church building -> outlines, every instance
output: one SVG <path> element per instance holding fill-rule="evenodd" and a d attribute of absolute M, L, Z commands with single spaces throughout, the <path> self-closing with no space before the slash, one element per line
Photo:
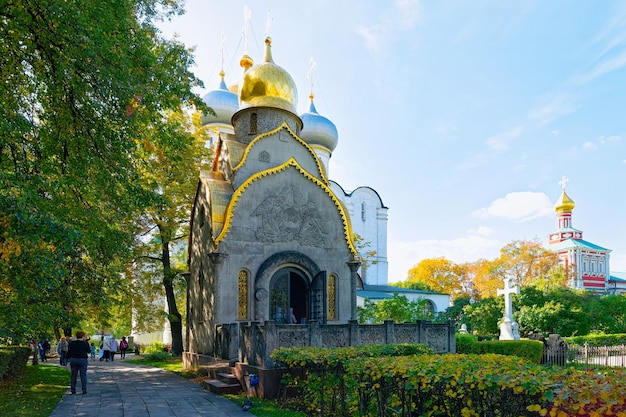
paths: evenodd
<path fill-rule="evenodd" d="M 626 281 L 616 276 L 611 276 L 610 269 L 610 250 L 583 239 L 583 231 L 573 228 L 572 221 L 572 212 L 575 206 L 574 201 L 566 194 L 565 187 L 567 179 L 561 179 L 562 193 L 556 204 L 555 209 L 557 214 L 558 230 L 549 235 L 549 242 L 548 249 L 558 254 L 561 261 L 571 275 L 568 280 L 568 287 L 575 289 L 584 289 L 600 293 L 621 292 L 626 290 Z"/>
<path fill-rule="evenodd" d="M 424 342 L 443 352 L 454 351 L 454 332 L 450 324 L 418 323 L 361 328 L 357 322 L 357 293 L 369 284 L 387 287 L 387 210 L 377 192 L 367 186 L 348 192 L 329 178 L 329 161 L 339 139 L 335 125 L 316 111 L 312 92 L 308 110 L 299 116 L 296 112 L 297 90 L 291 75 L 273 61 L 270 41 L 267 37 L 264 61 L 257 65 L 245 54 L 240 61 L 244 74 L 238 86 L 227 87 L 222 71 L 220 87 L 204 96 L 204 100 L 216 113 L 203 115 L 203 122 L 212 137 L 215 153 L 211 171 L 201 172 L 192 209 L 188 250 L 186 358 L 206 357 L 236 358 L 250 365 L 271 366 L 270 352 L 280 346 L 345 346 L 357 344 L 401 342 Z M 370 243 L 359 248 L 356 229 L 361 241 Z"/>

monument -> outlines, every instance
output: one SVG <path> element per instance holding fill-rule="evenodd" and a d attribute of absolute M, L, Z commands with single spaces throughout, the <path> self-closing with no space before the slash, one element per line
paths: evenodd
<path fill-rule="evenodd" d="M 512 295 L 521 293 L 518 285 L 512 285 L 512 279 L 508 278 L 504 278 L 504 289 L 497 289 L 497 295 L 503 295 L 505 300 L 505 306 L 504 315 L 500 327 L 500 333 L 499 340 L 520 340 L 519 331 L 519 327 L 518 323 L 514 321 L 512 314 Z"/>

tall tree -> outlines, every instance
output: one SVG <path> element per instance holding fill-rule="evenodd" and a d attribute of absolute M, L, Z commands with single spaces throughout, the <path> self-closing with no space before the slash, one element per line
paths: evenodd
<path fill-rule="evenodd" d="M 83 301 L 96 304 L 103 299 L 103 290 L 114 291 L 132 240 L 131 222 L 142 208 L 154 201 L 153 192 L 144 188 L 136 167 L 142 165 L 137 152 L 139 131 L 143 126 L 164 124 L 162 113 L 186 103 L 201 103 L 191 88 L 200 83 L 188 69 L 193 62 L 191 53 L 179 42 L 162 39 L 154 23 L 182 10 L 176 0 L 119 0 L 115 2 L 86 2 L 78 0 L 5 0 L 0 8 L 0 230 L 0 305 L 7 306 L 19 300 L 22 311 L 2 307 L 0 321 L 11 325 L 0 329 L 0 334 L 23 339 L 39 329 L 57 325 L 67 330 L 77 323 L 85 308 Z M 178 145 L 170 135 L 154 139 L 161 148 L 176 150 Z"/>
<path fill-rule="evenodd" d="M 440 293 L 450 294 L 453 299 L 459 297 L 468 296 L 464 286 L 466 274 L 465 266 L 457 264 L 443 257 L 438 258 L 429 258 L 421 261 L 408 271 L 407 284 L 418 283 Z"/>
<path fill-rule="evenodd" d="M 181 110 L 166 114 L 166 129 L 153 129 L 151 125 L 144 128 L 144 147 L 146 164 L 142 172 L 143 182 L 159 196 L 159 200 L 138 219 L 138 246 L 139 260 L 148 260 L 158 263 L 158 268 L 148 269 L 159 275 L 164 289 L 168 312 L 167 317 L 172 331 L 172 351 L 179 356 L 183 350 L 182 327 L 183 323 L 182 316 L 178 310 L 175 290 L 176 282 L 182 279 L 181 273 L 186 269 L 185 263 L 177 265 L 173 262 L 173 253 L 185 251 L 189 230 L 189 222 L 192 204 L 197 185 L 198 172 L 202 169 L 207 169 L 213 150 L 205 146 L 208 139 L 206 129 L 202 128 L 199 111 L 191 117 L 185 112 Z M 170 136 L 172 141 L 178 143 L 178 148 L 172 151 L 160 147 L 156 141 L 150 142 L 149 138 L 160 138 L 165 135 Z"/>

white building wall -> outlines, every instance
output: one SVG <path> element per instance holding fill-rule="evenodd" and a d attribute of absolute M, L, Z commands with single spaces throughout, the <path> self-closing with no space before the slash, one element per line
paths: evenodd
<path fill-rule="evenodd" d="M 351 219 L 353 232 L 359 235 L 369 246 L 362 248 L 360 255 L 365 258 L 366 252 L 375 251 L 376 253 L 369 265 L 361 266 L 360 275 L 367 285 L 388 285 L 387 234 L 388 208 L 384 206 L 380 197 L 376 191 L 369 187 L 360 187 L 348 194 L 339 185 L 331 181 L 331 189 L 344 204 L 347 209 Z"/>

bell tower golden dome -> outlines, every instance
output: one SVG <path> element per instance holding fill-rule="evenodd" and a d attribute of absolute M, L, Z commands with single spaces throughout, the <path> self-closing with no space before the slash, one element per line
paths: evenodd
<path fill-rule="evenodd" d="M 239 88 L 239 96 L 240 110 L 252 107 L 273 107 L 296 113 L 297 99 L 297 89 L 294 81 L 287 71 L 273 62 L 271 51 L 271 40 L 268 36 L 265 41 L 266 47 L 264 62 L 258 65 L 253 66 L 244 72 L 242 83 Z"/>

